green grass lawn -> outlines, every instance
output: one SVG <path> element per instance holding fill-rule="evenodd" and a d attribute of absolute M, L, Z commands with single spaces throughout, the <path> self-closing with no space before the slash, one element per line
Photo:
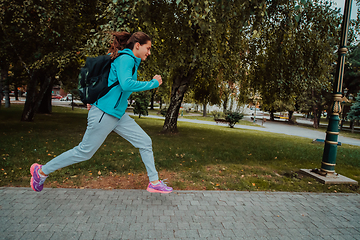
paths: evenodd
<path fill-rule="evenodd" d="M 308 177 L 301 176 L 298 172 L 301 168 L 320 168 L 324 145 L 313 144 L 311 139 L 297 137 L 243 129 L 232 129 L 225 125 L 213 126 L 182 122 L 178 122 L 179 133 L 170 135 L 160 134 L 163 123 L 162 119 L 141 118 L 135 117 L 136 122 L 152 137 L 156 165 L 161 177 L 168 179 L 169 185 L 176 189 L 217 190 L 285 191 L 342 192 L 360 192 L 358 186 L 340 185 L 323 185 Z M 30 175 L 29 168 L 33 162 L 44 164 L 54 157 L 75 146 L 80 142 L 86 128 L 87 111 L 83 109 L 70 110 L 72 108 L 53 107 L 53 114 L 47 115 L 36 115 L 35 122 L 19 122 L 23 105 L 13 105 L 6 110 L 3 106 L 0 110 L 0 154 L 1 158 L 0 181 L 0 186 L 29 186 Z M 66 167 L 51 174 L 46 183 L 45 187 L 85 187 L 92 186 L 105 187 L 107 183 L 113 188 L 123 188 L 122 183 L 129 182 L 128 187 L 145 189 L 147 183 L 145 167 L 142 163 L 138 151 L 118 135 L 111 133 L 103 145 L 93 157 L 88 161 Z M 345 145 L 338 148 L 336 172 L 360 182 L 360 147 Z M 89 183 L 104 183 L 99 185 Z"/>

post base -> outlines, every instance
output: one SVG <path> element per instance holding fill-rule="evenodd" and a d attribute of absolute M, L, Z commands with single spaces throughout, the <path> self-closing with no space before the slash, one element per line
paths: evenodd
<path fill-rule="evenodd" d="M 347 184 L 358 185 L 358 182 L 354 180 L 341 175 L 336 173 L 326 173 L 318 169 L 300 169 L 300 172 L 304 174 L 314 178 L 318 181 L 324 184 L 333 184 L 331 185 L 340 184 Z"/>

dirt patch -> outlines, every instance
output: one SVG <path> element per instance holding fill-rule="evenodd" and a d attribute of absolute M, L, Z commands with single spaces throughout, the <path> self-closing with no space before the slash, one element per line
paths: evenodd
<path fill-rule="evenodd" d="M 53 188 L 68 188 L 91 189 L 146 189 L 149 181 L 147 175 L 141 174 L 132 174 L 124 175 L 101 176 L 93 177 L 89 176 L 85 176 L 75 177 L 78 179 L 67 179 L 60 183 L 56 181 L 49 181 L 45 182 L 44 187 Z M 159 174 L 160 179 L 167 179 L 168 185 L 171 186 L 171 182 L 176 178 L 177 173 L 172 173 L 165 171 L 161 171 Z"/>

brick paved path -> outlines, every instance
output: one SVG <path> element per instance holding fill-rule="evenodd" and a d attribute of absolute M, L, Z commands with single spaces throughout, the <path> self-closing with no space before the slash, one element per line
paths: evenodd
<path fill-rule="evenodd" d="M 144 190 L 113 190 L 45 189 L 40 193 L 35 193 L 29 188 L 0 188 L 0 239 L 102 239 L 259 239 L 360 239 L 360 194 L 328 194 L 271 192 L 183 191 L 177 191 L 167 195 L 149 193 Z"/>

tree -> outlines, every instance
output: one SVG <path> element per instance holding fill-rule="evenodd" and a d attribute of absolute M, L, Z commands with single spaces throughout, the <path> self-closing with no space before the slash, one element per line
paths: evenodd
<path fill-rule="evenodd" d="M 198 71 L 196 78 L 204 78 L 198 81 L 195 80 L 193 86 L 191 86 L 192 92 L 193 90 L 193 98 L 195 102 L 200 103 L 203 105 L 203 114 L 204 118 L 207 114 L 207 110 L 206 107 L 208 103 L 213 104 L 219 104 L 220 102 L 220 98 L 218 93 L 219 91 L 219 79 L 214 77 L 213 75 L 204 69 Z"/>
<path fill-rule="evenodd" d="M 80 51 L 91 36 L 91 29 L 95 29 L 101 21 L 101 14 L 107 4 L 110 0 L 83 1 L 77 0 L 66 1 L 44 0 L 30 0 L 26 1 L 16 0 L 1 0 L 2 10 L 0 11 L 1 29 L 1 35 L 0 42 L 4 48 L 0 51 L 1 57 L 5 59 L 1 67 L 15 65 L 19 62 L 24 67 L 24 71 L 27 75 L 27 95 L 21 120 L 26 121 L 32 121 L 48 89 L 51 88 L 57 75 L 61 81 L 63 71 L 69 66 L 79 66 L 80 60 L 83 56 Z M 47 94 L 46 101 L 51 102 L 51 95 Z M 75 71 L 72 78 L 76 79 Z"/>
<path fill-rule="evenodd" d="M 347 88 L 349 94 L 353 94 L 357 93 L 360 89 L 360 43 L 357 44 L 357 45 L 349 47 L 349 53 L 347 57 L 347 61 L 345 66 L 344 81 L 344 88 Z"/>
<path fill-rule="evenodd" d="M 355 102 L 353 103 L 347 116 L 347 120 L 348 118 L 352 123 L 352 132 L 354 132 L 354 121 L 359 121 L 360 119 L 360 90 L 357 94 L 357 97 L 355 98 Z"/>
<path fill-rule="evenodd" d="M 328 107 L 330 107 L 329 103 L 331 102 L 331 93 L 330 95 L 327 88 L 326 90 L 320 89 L 316 89 L 316 87 L 311 87 L 305 91 L 297 97 L 296 102 L 297 107 L 298 105 L 298 110 L 301 112 L 309 114 L 314 118 L 314 125 L 313 123 L 314 128 L 318 128 L 319 127 L 321 115 L 324 110 Z"/>
<path fill-rule="evenodd" d="M 264 23 L 264 28 L 266 31 L 259 32 L 260 36 L 254 39 L 254 45 L 259 49 L 259 54 L 255 56 L 255 60 L 251 70 L 251 75 L 252 86 L 259 91 L 263 100 L 264 106 L 272 106 L 274 102 L 278 101 L 283 102 L 291 102 L 291 98 L 299 99 L 303 98 L 309 104 L 316 117 L 320 112 L 319 107 L 325 106 L 320 96 L 330 91 L 331 86 L 333 67 L 333 63 L 336 59 L 335 53 L 340 33 L 340 17 L 337 10 L 332 10 L 330 2 L 314 1 L 308 1 L 303 5 L 297 5 L 295 1 L 290 1 L 286 4 L 277 6 L 278 12 L 267 19 Z M 313 99 L 312 103 L 307 99 Z M 316 98 L 318 95 L 320 99 Z"/>
<path fill-rule="evenodd" d="M 245 74 L 245 70 L 240 68 L 244 50 L 242 43 L 246 42 L 246 34 L 241 31 L 251 28 L 247 26 L 250 20 L 256 23 L 251 27 L 255 29 L 261 26 L 256 24 L 258 18 L 264 18 L 266 11 L 266 4 L 272 5 L 272 1 L 239 1 L 235 2 L 229 1 L 163 1 L 137 1 L 136 15 L 141 17 L 142 24 L 141 29 L 151 33 L 154 37 L 155 43 L 160 45 L 152 51 L 162 57 L 157 64 L 169 68 L 169 80 L 172 84 L 171 98 L 162 132 L 177 132 L 177 119 L 182 100 L 189 87 L 204 85 L 203 78 L 197 78 L 198 72 L 204 69 L 213 69 L 216 73 L 212 75 L 217 76 L 219 71 L 224 71 L 224 78 L 234 82 L 242 78 L 239 74 Z"/>
<path fill-rule="evenodd" d="M 147 91 L 142 91 L 144 92 L 138 92 L 131 94 L 133 95 L 132 97 L 135 101 L 133 105 L 133 110 L 134 114 L 138 114 L 140 119 L 141 115 L 147 116 L 148 115 L 149 99 L 149 95 Z"/>

